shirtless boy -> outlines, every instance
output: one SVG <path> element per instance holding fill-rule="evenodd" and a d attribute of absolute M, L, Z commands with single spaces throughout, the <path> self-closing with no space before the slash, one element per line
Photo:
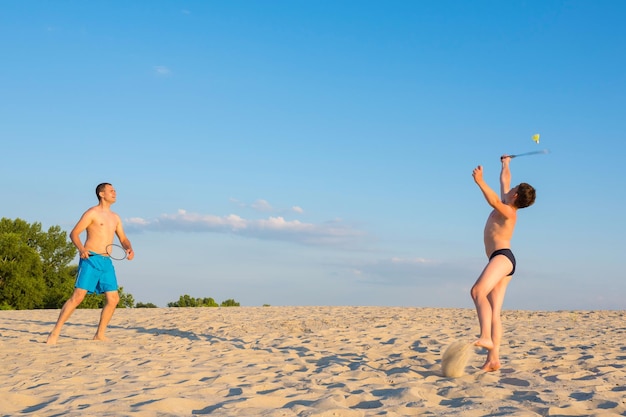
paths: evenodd
<path fill-rule="evenodd" d="M 99 201 L 98 205 L 90 208 L 84 213 L 70 234 L 70 238 L 78 250 L 80 258 L 74 292 L 62 307 L 58 320 L 47 339 L 47 344 L 56 344 L 63 325 L 83 300 L 87 293 L 105 294 L 105 304 L 102 310 L 94 340 L 106 340 L 105 331 L 119 301 L 118 287 L 115 273 L 111 259 L 106 254 L 107 245 L 112 244 L 115 234 L 126 251 L 128 261 L 133 259 L 134 253 L 130 242 L 124 232 L 121 220 L 117 214 L 110 210 L 110 206 L 116 201 L 116 191 L 110 183 L 101 183 L 96 188 L 96 194 Z M 83 231 L 87 232 L 86 242 L 82 244 L 80 236 Z"/>
<path fill-rule="evenodd" d="M 475 304 L 480 326 L 480 337 L 473 345 L 485 348 L 488 352 L 486 362 L 481 368 L 486 371 L 496 371 L 501 367 L 499 353 L 502 333 L 501 312 L 507 286 L 512 278 L 516 264 L 510 244 L 516 222 L 517 210 L 532 205 L 535 200 L 535 189 L 528 184 L 522 183 L 511 189 L 510 156 L 505 155 L 501 157 L 502 167 L 500 177 L 500 187 L 501 197 L 487 185 L 483 178 L 483 167 L 479 166 L 473 170 L 473 178 L 481 190 L 487 202 L 493 209 L 487 220 L 484 231 L 484 242 L 486 254 L 489 259 L 488 263 L 471 290 L 471 296 Z"/>

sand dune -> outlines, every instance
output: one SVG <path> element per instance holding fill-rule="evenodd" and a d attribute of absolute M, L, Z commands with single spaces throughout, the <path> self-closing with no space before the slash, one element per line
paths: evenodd
<path fill-rule="evenodd" d="M 471 340 L 478 333 L 474 310 L 373 307 L 243 307 L 235 308 L 141 309 L 118 309 L 107 332 L 112 342 L 91 342 L 100 311 L 78 309 L 64 328 L 57 346 L 43 344 L 58 315 L 58 310 L 0 311 L 0 416 L 272 416 L 333 417 L 372 416 L 626 416 L 626 315 L 623 311 L 569 312 L 505 311 L 501 370 L 489 374 L 478 370 L 485 358 L 479 349 L 472 355 L 463 376 L 454 379 L 442 376 L 441 359 L 446 347 L 458 340 Z"/>

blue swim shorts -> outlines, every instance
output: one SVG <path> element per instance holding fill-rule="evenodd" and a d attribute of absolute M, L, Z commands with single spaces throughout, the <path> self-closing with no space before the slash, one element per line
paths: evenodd
<path fill-rule="evenodd" d="M 89 258 L 80 258 L 77 276 L 75 284 L 75 288 L 85 289 L 90 293 L 101 294 L 106 292 L 117 291 L 118 287 L 116 276 L 113 264 L 111 260 L 108 256 L 104 256 L 90 252 Z"/>

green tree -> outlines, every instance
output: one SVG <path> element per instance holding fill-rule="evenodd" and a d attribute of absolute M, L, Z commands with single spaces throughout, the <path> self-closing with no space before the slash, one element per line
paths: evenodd
<path fill-rule="evenodd" d="M 105 303 L 105 298 L 104 294 L 87 294 L 84 299 L 82 303 L 77 307 L 80 309 L 99 309 L 104 307 Z M 118 287 L 119 300 L 117 308 L 133 308 L 135 303 L 134 301 L 134 297 L 130 294 L 125 293 L 123 287 Z"/>
<path fill-rule="evenodd" d="M 150 302 L 146 303 L 141 302 L 137 302 L 137 303 L 135 306 L 135 308 L 158 308 L 157 305 L 154 304 Z"/>
<path fill-rule="evenodd" d="M 224 307 L 239 307 L 240 305 L 240 303 L 235 301 L 234 299 L 228 299 L 224 301 L 222 301 L 221 306 Z"/>
<path fill-rule="evenodd" d="M 39 259 L 40 267 L 37 271 L 31 271 L 31 277 L 36 286 L 42 278 L 46 287 L 43 298 L 39 299 L 36 292 L 25 296 L 36 298 L 35 303 L 29 302 L 30 308 L 60 308 L 65 300 L 70 296 L 73 290 L 73 285 L 76 267 L 70 265 L 76 254 L 76 250 L 73 244 L 68 240 L 67 235 L 59 226 L 51 226 L 47 232 L 42 231 L 41 223 L 30 224 L 18 218 L 14 220 L 4 218 L 0 220 L 0 235 L 16 235 L 21 244 L 33 250 Z M 4 250 L 0 250 L 0 257 L 7 255 Z M 24 268 L 29 268 L 25 263 Z M 0 293 L 4 292 L 0 287 Z"/>
<path fill-rule="evenodd" d="M 134 298 L 131 294 L 127 293 L 124 292 L 123 287 L 119 287 L 118 291 L 120 300 L 119 299 L 118 308 L 132 308 L 135 306 L 135 302 Z"/>
<path fill-rule="evenodd" d="M 179 297 L 178 302 L 172 302 L 168 303 L 168 307 L 218 307 L 218 305 L 213 298 L 195 298 L 188 296 L 190 295 L 184 295 Z"/>
<path fill-rule="evenodd" d="M 44 299 L 44 308 L 60 308 L 68 297 L 73 293 L 75 278 L 78 269 L 78 265 L 70 265 L 77 253 L 75 246 L 69 240 L 65 232 L 61 230 L 59 226 L 53 226 L 49 228 L 47 233 L 41 233 L 36 244 L 42 259 L 43 274 L 48 290 Z"/>
<path fill-rule="evenodd" d="M 46 287 L 42 272 L 42 262 L 36 251 L 25 242 L 18 233 L 0 233 L 0 303 L 6 308 L 10 306 L 16 309 L 32 309 L 42 306 L 46 291 Z"/>
<path fill-rule="evenodd" d="M 54 280 L 50 280 L 46 281 L 47 289 L 44 299 L 43 308 L 52 309 L 57 309 L 62 307 L 65 302 L 72 294 L 74 290 L 75 279 L 78 271 L 78 265 L 69 265 L 63 272 L 56 275 Z"/>
<path fill-rule="evenodd" d="M 104 305 L 104 294 L 88 294 L 84 298 L 77 308 L 80 309 L 101 309 Z"/>

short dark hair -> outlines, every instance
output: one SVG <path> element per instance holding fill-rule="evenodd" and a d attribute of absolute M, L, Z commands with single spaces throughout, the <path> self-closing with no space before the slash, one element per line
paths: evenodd
<path fill-rule="evenodd" d="M 536 194 L 536 190 L 530 185 L 526 183 L 519 183 L 517 191 L 517 197 L 514 203 L 515 207 L 519 208 L 523 208 L 531 206 L 535 202 Z"/>
<path fill-rule="evenodd" d="M 104 191 L 105 188 L 108 184 L 109 186 L 112 184 L 108 183 L 102 183 L 98 184 L 95 190 L 96 194 L 97 197 L 100 202 L 101 199 L 99 193 Z"/>

